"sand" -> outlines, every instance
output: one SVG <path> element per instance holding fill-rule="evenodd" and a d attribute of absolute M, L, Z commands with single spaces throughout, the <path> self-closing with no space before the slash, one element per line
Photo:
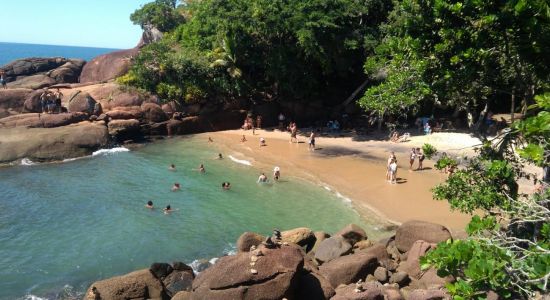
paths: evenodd
<path fill-rule="evenodd" d="M 282 177 L 290 180 L 294 177 L 300 177 L 330 189 L 344 200 L 349 200 L 357 211 L 365 218 L 388 224 L 400 224 L 409 220 L 422 220 L 442 224 L 456 232 L 462 232 L 470 219 L 469 215 L 451 211 L 447 202 L 433 200 L 430 189 L 446 179 L 446 175 L 433 168 L 433 161 L 424 160 L 425 169 L 420 171 L 409 171 L 409 152 L 412 147 L 421 147 L 426 141 L 440 150 L 459 157 L 470 156 L 474 153 L 473 147 L 480 144 L 479 140 L 466 134 L 458 133 L 437 133 L 427 136 L 412 136 L 409 142 L 394 143 L 373 138 L 352 135 L 316 137 L 317 151 L 309 151 L 307 142 L 308 138 L 304 135 L 299 135 L 299 143 L 289 143 L 289 134 L 276 130 L 256 130 L 256 134 L 252 136 L 252 131 L 232 130 L 219 132 L 201 134 L 206 139 L 211 136 L 217 146 L 229 147 L 230 154 L 237 159 L 252 160 L 255 167 L 259 167 L 271 178 L 274 165 L 281 168 Z M 390 151 L 395 151 L 398 161 L 398 184 L 390 184 L 385 180 L 386 160 Z M 267 140 L 267 146 L 259 147 L 260 136 Z M 240 139 L 244 133 L 248 141 L 241 144 Z"/>

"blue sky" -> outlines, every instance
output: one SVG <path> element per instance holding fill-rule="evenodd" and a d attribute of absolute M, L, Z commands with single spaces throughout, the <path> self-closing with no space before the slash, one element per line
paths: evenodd
<path fill-rule="evenodd" d="M 153 0 L 1 0 L 0 7 L 0 42 L 10 42 L 39 44 L 84 46 L 114 48 L 132 48 L 137 44 L 141 36 L 141 27 L 132 24 L 129 18 L 130 14 L 144 4 Z"/>

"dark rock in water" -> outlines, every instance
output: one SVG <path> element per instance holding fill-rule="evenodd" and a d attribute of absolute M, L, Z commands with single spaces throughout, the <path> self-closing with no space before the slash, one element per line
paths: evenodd
<path fill-rule="evenodd" d="M 339 257 L 324 264 L 319 267 L 321 274 L 328 279 L 334 288 L 338 287 L 341 284 L 348 284 L 356 282 L 360 279 L 364 279 L 368 274 L 372 274 L 378 266 L 378 262 L 376 257 L 372 255 L 364 253 L 355 254 Z"/>
<path fill-rule="evenodd" d="M 250 251 L 251 246 L 258 246 L 264 241 L 265 237 L 259 234 L 251 232 L 244 232 L 238 239 L 236 243 L 236 247 L 239 253 L 240 252 L 246 252 Z"/>
<path fill-rule="evenodd" d="M 192 264 L 194 271 L 196 271 L 198 273 L 202 272 L 207 269 L 211 267 L 213 264 L 208 260 L 204 259 L 201 259 L 194 261 Z"/>
<path fill-rule="evenodd" d="M 317 248 L 315 252 L 315 259 L 320 262 L 325 263 L 344 255 L 351 253 L 352 247 L 343 237 L 339 236 L 335 236 L 324 240 Z"/>
<path fill-rule="evenodd" d="M 89 114 L 93 114 L 96 102 L 89 93 L 79 91 L 75 91 L 69 98 L 68 110 L 71 112 L 81 112 Z"/>
<path fill-rule="evenodd" d="M 220 258 L 215 265 L 199 274 L 193 283 L 193 290 L 190 299 L 280 299 L 284 298 L 295 299 L 296 290 L 298 286 L 299 272 L 302 268 L 304 263 L 302 250 L 293 246 L 285 246 L 275 249 L 268 249 L 259 247 L 263 253 L 255 263 L 253 271 L 250 266 L 251 260 L 250 254 L 243 252 L 233 256 L 228 256 Z"/>
<path fill-rule="evenodd" d="M 365 231 L 360 227 L 358 225 L 352 224 L 348 224 L 348 225 L 335 234 L 335 236 L 339 235 L 343 237 L 349 244 L 353 245 L 358 242 L 367 239 L 367 235 Z"/>
<path fill-rule="evenodd" d="M 162 283 L 147 269 L 144 269 L 121 276 L 114 277 L 109 279 L 103 280 L 93 283 L 86 293 L 85 299 L 94 299 L 93 296 L 92 287 L 96 287 L 97 291 L 100 295 L 102 299 L 116 300 L 135 299 L 153 299 L 160 300 L 169 298 L 164 291 Z"/>
<path fill-rule="evenodd" d="M 402 252 L 407 252 L 417 240 L 422 240 L 431 243 L 438 243 L 452 238 L 450 231 L 445 226 L 437 224 L 421 221 L 410 221 L 403 224 L 396 230 L 395 243 L 398 249 Z"/>
<path fill-rule="evenodd" d="M 163 279 L 163 283 L 167 291 L 171 295 L 175 295 L 181 291 L 191 291 L 192 284 L 194 277 L 193 270 L 189 271 L 174 271 L 170 273 L 167 277 Z"/>
<path fill-rule="evenodd" d="M 36 89 L 45 87 L 60 83 L 77 83 L 79 76 L 85 61 L 78 59 L 68 59 L 57 57 L 55 58 L 27 58 L 14 61 L 0 68 L 5 71 L 8 83 L 8 87 L 13 88 L 18 87 Z"/>
<path fill-rule="evenodd" d="M 122 50 L 101 55 L 96 57 L 84 65 L 80 77 L 80 82 L 82 83 L 107 81 L 123 75 L 128 72 L 131 65 L 131 60 L 137 55 L 139 51 L 136 47 L 132 49 Z"/>
<path fill-rule="evenodd" d="M 330 299 L 335 300 L 384 300 L 384 288 L 380 283 L 376 282 L 369 282 L 360 284 L 361 289 L 357 291 L 357 285 L 354 283 L 347 285 L 343 285 L 335 289 L 336 295 Z"/>
<path fill-rule="evenodd" d="M 166 263 L 153 263 L 150 267 L 150 269 L 149 269 L 154 276 L 158 279 L 162 279 L 169 275 L 173 270 L 172 266 L 170 264 Z"/>
<path fill-rule="evenodd" d="M 187 271 L 192 273 L 193 275 L 193 271 L 192 267 L 191 267 L 186 264 L 182 262 L 173 262 L 172 264 L 172 268 L 176 271 Z"/>

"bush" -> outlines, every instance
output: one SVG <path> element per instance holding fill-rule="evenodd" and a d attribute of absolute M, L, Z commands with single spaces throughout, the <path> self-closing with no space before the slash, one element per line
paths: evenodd
<path fill-rule="evenodd" d="M 423 152 L 426 158 L 430 159 L 437 153 L 437 149 L 433 146 L 430 144 L 425 143 L 422 147 Z"/>

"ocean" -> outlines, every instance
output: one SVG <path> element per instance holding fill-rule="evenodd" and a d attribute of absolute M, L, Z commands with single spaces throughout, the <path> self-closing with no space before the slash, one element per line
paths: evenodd
<path fill-rule="evenodd" d="M 54 57 L 79 58 L 88 61 L 99 55 L 115 51 L 120 49 L 84 47 L 70 46 L 46 45 L 34 44 L 10 43 L 0 42 L 0 67 L 17 59 L 32 57 Z"/>
<path fill-rule="evenodd" d="M 252 231 L 267 235 L 275 228 L 283 230 L 299 227 L 307 227 L 332 233 L 350 223 L 356 223 L 364 228 L 370 238 L 377 239 L 386 234 L 372 221 L 363 219 L 337 192 L 324 187 L 322 183 L 307 181 L 282 170 L 281 181 L 262 184 L 255 182 L 262 171 L 269 175 L 274 166 L 263 165 L 239 152 L 195 136 L 187 136 L 167 139 L 128 150 L 122 147 L 97 152 L 92 156 L 60 163 L 36 164 L 28 160 L 9 167 L 0 168 L 0 279 L 0 299 L 74 299 L 80 297 L 87 287 L 95 281 L 147 267 L 154 262 L 182 261 L 193 266 L 200 259 L 212 260 L 223 255 L 234 253 L 236 240 L 244 231 Z M 162 214 L 162 208 L 169 204 L 175 211 L 168 215 Z M 180 191 L 172 192 L 170 187 L 177 182 L 182 186 Z M 231 190 L 222 190 L 221 182 L 231 182 Z M 156 209 L 150 210 L 143 206 L 151 199 Z M 203 162 L 207 172 L 203 174 L 195 170 Z M 168 165 L 176 164 L 176 172 L 168 170 Z M 225 158 L 215 159 L 220 152 Z"/>

